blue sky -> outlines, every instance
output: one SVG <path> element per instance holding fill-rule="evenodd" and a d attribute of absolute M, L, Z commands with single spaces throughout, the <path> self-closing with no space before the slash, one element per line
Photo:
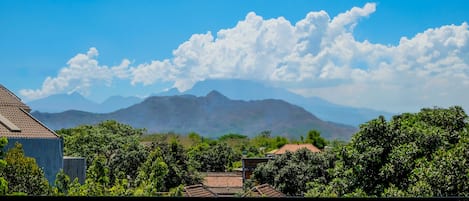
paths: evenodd
<path fill-rule="evenodd" d="M 184 91 L 197 82 L 206 79 L 249 79 L 259 81 L 267 85 L 282 87 L 305 96 L 318 96 L 336 103 L 358 107 L 366 107 L 394 112 L 415 111 L 422 107 L 460 105 L 469 110 L 469 97 L 466 92 L 469 87 L 469 32 L 467 24 L 469 20 L 469 4 L 462 0 L 435 1 L 429 0 L 395 1 L 279 0 L 236 0 L 216 1 L 202 0 L 142 1 L 119 0 L 107 1 L 20 1 L 0 0 L 0 66 L 4 69 L 1 78 L 1 83 L 27 102 L 53 94 L 78 92 L 98 102 L 111 95 L 144 96 L 174 87 Z"/>

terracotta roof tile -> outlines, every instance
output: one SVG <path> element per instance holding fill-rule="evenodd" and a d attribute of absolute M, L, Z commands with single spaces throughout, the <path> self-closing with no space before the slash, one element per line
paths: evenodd
<path fill-rule="evenodd" d="M 320 152 L 320 150 L 318 148 L 311 144 L 285 144 L 285 145 L 281 147 L 281 148 L 274 152 L 274 154 L 283 154 L 287 152 L 287 151 L 294 152 L 295 152 L 302 148 L 305 148 L 313 152 Z"/>
<path fill-rule="evenodd" d="M 195 184 L 197 185 L 193 185 L 184 187 L 184 197 L 217 197 L 217 194 L 211 191 L 206 188 L 201 184 Z"/>
<path fill-rule="evenodd" d="M 286 195 L 272 187 L 271 185 L 267 184 L 264 184 L 253 187 L 248 193 L 247 193 L 242 197 L 286 197 Z"/>
<path fill-rule="evenodd" d="M 30 110 L 30 108 L 25 104 L 21 101 L 21 99 L 14 94 L 2 85 L 0 83 L 0 107 L 3 106 L 10 106 L 19 107 L 24 109 L 29 112 Z"/>
<path fill-rule="evenodd" d="M 39 121 L 32 116 L 29 112 L 30 110 L 28 106 L 21 102 L 22 101 L 7 89 L 0 84 L 0 112 L 1 116 L 0 121 L 0 136 L 4 136 L 10 138 L 58 138 L 59 136 L 52 130 L 48 128 Z"/>
<path fill-rule="evenodd" d="M 207 173 L 207 174 L 204 178 L 203 184 L 208 187 L 243 187 L 242 174 L 241 172 L 230 173 L 226 172 L 210 172 L 212 173 Z"/>

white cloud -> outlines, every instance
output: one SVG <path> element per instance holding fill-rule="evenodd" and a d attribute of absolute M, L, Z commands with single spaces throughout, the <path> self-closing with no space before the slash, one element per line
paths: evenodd
<path fill-rule="evenodd" d="M 113 78 L 129 79 L 132 85 L 149 85 L 161 82 L 173 82 L 175 87 L 182 91 L 189 89 L 198 81 L 213 78 L 237 78 L 257 80 L 277 86 L 285 86 L 290 90 L 309 96 L 314 95 L 342 104 L 395 111 L 414 110 L 423 106 L 445 106 L 457 104 L 469 108 L 469 96 L 462 93 L 469 88 L 469 32 L 467 22 L 460 25 L 448 25 L 426 30 L 410 38 L 403 37 L 397 45 L 393 46 L 355 40 L 353 30 L 360 20 L 369 16 L 376 11 L 376 4 L 368 3 L 362 7 L 355 7 L 332 18 L 324 11 L 310 12 L 300 21 L 293 23 L 282 17 L 271 19 L 264 19 L 253 12 L 248 13 L 244 20 L 238 22 L 235 27 L 220 30 L 214 35 L 210 32 L 203 34 L 195 34 L 173 51 L 173 57 L 160 61 L 155 61 L 131 67 L 127 59 L 120 66 L 114 67 L 99 66 L 95 57 L 99 54 L 95 48 L 91 48 L 87 54 L 79 54 L 70 60 L 67 67 L 63 68 L 55 78 L 47 78 L 40 90 L 21 90 L 22 95 L 31 98 L 36 98 L 66 90 L 75 89 L 85 91 L 96 82 L 110 83 Z"/>
<path fill-rule="evenodd" d="M 91 87 L 97 84 L 101 84 L 110 85 L 114 77 L 120 78 L 124 78 L 128 77 L 128 67 L 131 62 L 126 59 L 124 59 L 120 65 L 114 67 L 100 66 L 96 58 L 99 54 L 97 48 L 91 47 L 86 54 L 78 54 L 72 58 L 67 62 L 67 66 L 61 69 L 56 77 L 47 77 L 43 83 L 42 88 L 34 90 L 32 89 L 26 89 L 20 90 L 20 94 L 30 100 L 46 97 L 53 94 L 77 92 L 87 96 Z"/>

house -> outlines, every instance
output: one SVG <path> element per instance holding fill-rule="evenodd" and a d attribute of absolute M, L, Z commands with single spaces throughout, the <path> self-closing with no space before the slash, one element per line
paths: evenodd
<path fill-rule="evenodd" d="M 206 188 L 212 192 L 216 193 L 220 197 L 235 197 L 239 193 L 243 192 L 243 181 L 241 172 L 207 172 L 204 177 L 203 184 Z"/>
<path fill-rule="evenodd" d="M 8 140 L 8 144 L 4 147 L 5 151 L 13 147 L 17 141 L 22 144 L 26 156 L 35 158 L 37 165 L 44 169 L 45 176 L 48 180 L 50 184 L 54 183 L 56 174 L 63 166 L 63 139 L 52 130 L 33 117 L 30 113 L 31 109 L 25 104 L 14 94 L 2 85 L 0 85 L 0 137 L 6 137 Z"/>

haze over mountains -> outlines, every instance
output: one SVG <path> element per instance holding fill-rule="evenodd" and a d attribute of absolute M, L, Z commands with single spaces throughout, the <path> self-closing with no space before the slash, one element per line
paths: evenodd
<path fill-rule="evenodd" d="M 350 125 L 357 127 L 361 124 L 382 115 L 389 119 L 394 114 L 365 108 L 357 108 L 335 104 L 317 97 L 304 97 L 280 88 L 269 87 L 253 81 L 232 79 L 230 80 L 207 80 L 199 82 L 191 89 L 182 93 L 175 89 L 172 89 L 162 93 L 152 94 L 158 96 L 166 96 L 188 94 L 199 96 L 204 96 L 214 89 L 232 100 L 250 100 L 279 99 L 302 107 L 322 120 L 340 123 Z M 61 112 L 69 110 L 76 110 L 97 113 L 108 113 L 131 106 L 144 100 L 136 97 L 127 97 L 115 96 L 111 97 L 102 103 L 97 103 L 89 100 L 76 93 L 68 95 L 66 94 L 55 95 L 27 103 L 33 110 L 43 112 Z"/>
<path fill-rule="evenodd" d="M 216 137 L 230 133 L 237 133 L 252 136 L 269 129 L 274 134 L 298 139 L 300 135 L 305 135 L 310 129 L 318 129 L 324 138 L 331 139 L 339 139 L 348 140 L 352 134 L 358 130 L 354 127 L 320 120 L 312 114 L 300 107 L 281 100 L 271 99 L 250 101 L 232 100 L 216 91 L 212 91 L 205 96 L 197 97 L 193 95 L 153 96 L 146 99 L 142 102 L 114 112 L 101 114 L 72 110 L 59 113 L 43 113 L 35 111 L 31 114 L 54 130 L 59 129 L 73 127 L 83 124 L 94 124 L 104 120 L 111 119 L 139 128 L 146 128 L 149 133 L 156 132 L 174 132 L 184 134 L 191 132 L 196 132 L 208 137 Z"/>

